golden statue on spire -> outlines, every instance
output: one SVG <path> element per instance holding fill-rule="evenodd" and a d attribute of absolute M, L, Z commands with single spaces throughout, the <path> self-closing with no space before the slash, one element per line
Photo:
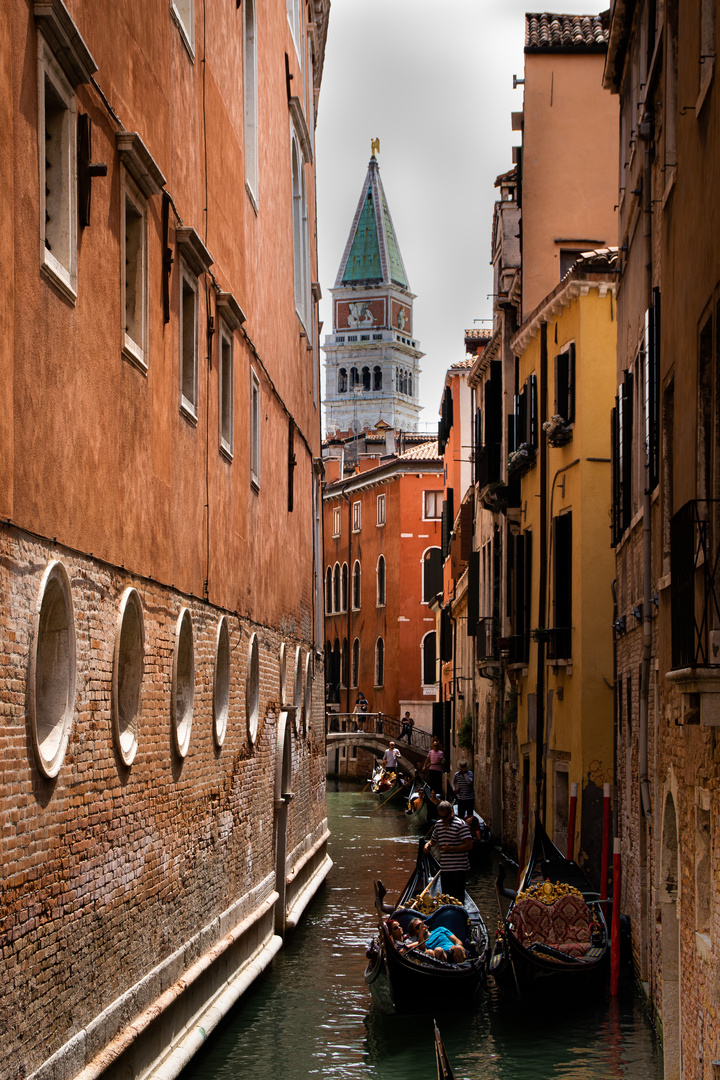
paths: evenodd
<path fill-rule="evenodd" d="M 379 138 L 371 139 L 371 156 L 375 157 L 376 153 L 379 153 L 380 149 L 380 142 Z"/>

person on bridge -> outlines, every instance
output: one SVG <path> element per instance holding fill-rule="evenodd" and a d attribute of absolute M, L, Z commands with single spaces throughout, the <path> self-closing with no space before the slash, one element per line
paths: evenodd
<path fill-rule="evenodd" d="M 390 741 L 388 749 L 383 753 L 383 763 L 386 770 L 391 771 L 397 771 L 397 763 L 401 756 L 400 752 L 396 750 L 394 741 Z"/>
<path fill-rule="evenodd" d="M 405 736 L 407 736 L 407 741 L 409 747 L 411 744 L 412 732 L 415 722 L 411 716 L 409 711 L 406 711 L 402 721 L 402 727 L 399 738 L 401 739 Z"/>
<path fill-rule="evenodd" d="M 369 707 L 368 702 L 363 693 L 359 690 L 354 708 L 352 713 L 357 716 L 356 725 L 356 730 L 365 730 L 365 725 L 366 715 Z"/>
<path fill-rule="evenodd" d="M 452 785 L 458 804 L 458 815 L 462 818 L 472 816 L 474 810 L 475 796 L 473 773 L 468 769 L 467 761 L 463 759 L 459 763 L 459 767 L 453 778 Z"/>
<path fill-rule="evenodd" d="M 425 844 L 425 851 L 429 850 L 432 843 L 437 841 L 440 851 L 439 859 L 441 870 L 441 887 L 443 892 L 454 897 L 464 904 L 466 879 L 469 868 L 469 852 L 473 845 L 472 835 L 466 823 L 460 818 L 454 815 L 451 804 L 444 799 L 437 807 L 438 819 L 433 829 L 430 840 Z"/>

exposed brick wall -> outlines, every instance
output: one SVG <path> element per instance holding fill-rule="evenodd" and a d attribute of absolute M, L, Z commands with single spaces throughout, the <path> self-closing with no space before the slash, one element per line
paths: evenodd
<path fill-rule="evenodd" d="M 276 628 L 255 625 L 228 613 L 231 652 L 230 709 L 225 745 L 218 750 L 213 739 L 212 704 L 216 633 L 221 611 L 196 599 L 6 528 L 0 530 L 0 590 L 2 594 L 0 672 L 0 738 L 3 749 L 0 782 L 0 855 L 4 872 L 0 906 L 2 1080 L 28 1074 L 131 986 L 263 881 L 269 894 L 274 874 L 274 791 L 276 724 L 280 701 L 279 647 L 284 639 L 293 658 L 297 644 L 305 656 L 313 644 L 308 636 L 287 641 Z M 44 779 L 37 767 L 26 710 L 26 688 L 34 615 L 42 574 L 51 559 L 60 559 L 69 573 L 75 610 L 77 687 L 73 723 L 65 759 L 55 780 Z M 130 769 L 122 764 L 112 741 L 111 682 L 118 609 L 125 587 L 136 587 L 144 604 L 145 658 L 138 752 Z M 292 736 L 293 801 L 289 817 L 287 850 L 302 853 L 306 839 L 321 835 L 325 815 L 324 672 L 317 662 L 308 735 Z M 183 605 L 192 613 L 195 651 L 195 698 L 189 752 L 181 761 L 173 747 L 170 713 L 171 676 L 176 622 Z M 260 720 L 256 746 L 249 746 L 245 716 L 245 682 L 248 641 L 257 631 L 260 645 Z"/>

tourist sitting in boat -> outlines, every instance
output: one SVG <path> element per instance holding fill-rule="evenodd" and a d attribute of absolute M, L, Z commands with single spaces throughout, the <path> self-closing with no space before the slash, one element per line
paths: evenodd
<path fill-rule="evenodd" d="M 462 963 L 466 958 L 466 950 L 459 939 L 442 925 L 430 930 L 426 923 L 417 917 L 410 922 L 408 927 L 409 935 L 417 938 L 417 945 L 409 944 L 408 948 L 418 948 L 437 959 L 454 963 Z"/>

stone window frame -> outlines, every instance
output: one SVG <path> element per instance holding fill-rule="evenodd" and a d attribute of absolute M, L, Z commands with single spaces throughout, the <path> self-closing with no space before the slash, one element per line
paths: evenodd
<path fill-rule="evenodd" d="M 198 347 L 199 305 L 200 292 L 198 278 L 181 258 L 179 280 L 178 330 L 179 380 L 180 412 L 194 424 L 197 424 L 199 395 L 199 351 Z M 189 331 L 187 325 L 188 320 L 185 308 L 185 296 L 192 294 L 194 298 L 192 316 L 192 326 Z M 191 373 L 185 368 L 192 367 Z M 190 356 L 190 346 L 192 346 L 192 356 Z M 188 366 L 188 359 L 192 362 Z"/>
<path fill-rule="evenodd" d="M 231 657 L 229 641 L 229 626 L 227 617 L 223 614 L 218 622 L 215 645 L 215 656 L 213 680 L 213 736 L 218 750 L 223 746 L 227 732 L 230 707 Z"/>
<path fill-rule="evenodd" d="M 356 559 L 353 565 L 353 572 L 351 586 L 351 602 L 352 610 L 356 611 L 361 609 L 362 572 L 360 560 Z"/>
<path fill-rule="evenodd" d="M 375 648 L 374 683 L 374 688 L 382 688 L 384 684 L 385 650 L 385 645 L 383 637 L 379 636 L 376 641 Z"/>
<path fill-rule="evenodd" d="M 182 607 L 176 623 L 173 655 L 171 689 L 171 722 L 174 745 L 178 755 L 182 760 L 186 757 L 189 749 L 192 727 L 195 690 L 195 660 L 194 631 L 191 611 L 186 607 Z"/>
<path fill-rule="evenodd" d="M 257 74 L 257 32 L 255 0 L 245 0 L 243 7 L 243 110 L 245 188 L 256 215 L 258 211 L 258 97 Z"/>
<path fill-rule="evenodd" d="M 352 507 L 352 532 L 357 533 L 361 531 L 362 519 L 362 505 L 360 500 L 353 502 Z"/>
<path fill-rule="evenodd" d="M 304 695 L 303 699 L 302 718 L 302 726 L 303 734 L 307 735 L 310 731 L 312 720 L 312 708 L 313 686 L 314 679 L 313 672 L 313 659 L 311 650 L 308 649 L 305 659 Z"/>
<path fill-rule="evenodd" d="M 195 21 L 194 0 L 170 0 L 170 8 L 171 16 L 177 27 L 181 38 L 193 62 L 195 58 Z"/>
<path fill-rule="evenodd" d="M 251 368 L 250 417 L 250 475 L 251 485 L 256 491 L 260 491 L 261 469 L 261 393 L 260 382 L 255 370 Z"/>
<path fill-rule="evenodd" d="M 259 641 L 258 635 L 255 631 L 251 636 L 248 646 L 246 683 L 245 692 L 246 716 L 246 725 L 248 741 L 251 747 L 255 745 L 257 738 L 259 726 L 260 700 L 260 674 Z"/>
<path fill-rule="evenodd" d="M 436 520 L 438 521 L 442 519 L 442 511 L 443 493 L 442 489 L 425 489 L 423 494 L 422 520 Z M 432 514 L 428 513 L 428 508 L 429 501 L 433 503 L 436 512 Z M 439 514 L 437 511 L 439 505 Z"/>
<path fill-rule="evenodd" d="M 129 768 L 135 759 L 139 743 L 139 721 L 142 711 L 142 686 L 144 671 L 145 631 L 142 600 L 135 587 L 127 587 L 123 593 L 119 608 L 116 629 L 111 694 L 113 737 L 118 754 L 123 764 Z M 134 631 L 130 620 L 134 617 L 139 633 L 139 646 L 126 638 Z"/>
<path fill-rule="evenodd" d="M 332 534 L 332 538 L 339 538 L 341 535 L 341 508 L 338 506 L 332 508 L 333 519 Z"/>
<path fill-rule="evenodd" d="M 387 567 L 384 555 L 379 554 L 376 567 L 376 607 L 385 607 L 387 600 Z"/>
<path fill-rule="evenodd" d="M 287 16 L 293 42 L 299 60 L 302 62 L 302 37 L 301 14 L 301 0 L 286 0 Z"/>
<path fill-rule="evenodd" d="M 64 761 L 74 716 L 76 689 L 76 643 L 74 607 L 70 580 L 65 566 L 58 560 L 52 560 L 46 568 L 40 584 L 33 623 L 33 633 L 27 687 L 27 705 L 36 760 L 41 773 L 48 779 L 56 778 Z M 64 622 L 67 633 L 65 672 L 58 670 L 57 628 L 52 628 L 53 646 L 46 651 L 44 645 L 48 620 L 54 615 L 58 599 L 64 603 Z M 55 661 L 55 666 L 48 679 L 48 666 Z M 47 701 L 48 696 L 54 697 L 55 701 Z"/>
<path fill-rule="evenodd" d="M 127 170 L 123 168 L 121 182 L 121 216 L 120 239 L 121 274 L 122 346 L 122 355 L 146 374 L 148 367 L 148 298 L 149 294 L 148 249 L 148 202 Z M 130 333 L 128 327 L 128 297 L 129 275 L 136 286 L 135 291 L 139 296 L 139 334 Z M 135 245 L 136 250 L 130 253 L 132 258 L 128 258 L 128 203 L 133 208 L 139 223 L 139 244 Z"/>
<path fill-rule="evenodd" d="M 296 313 L 309 340 L 312 340 L 311 318 L 312 314 L 309 222 L 309 215 L 305 167 L 307 159 L 304 149 L 305 141 L 296 129 L 296 124 L 291 116 L 290 138 L 292 201 L 293 268 L 295 307 Z"/>
<path fill-rule="evenodd" d="M 220 453 L 231 462 L 233 460 L 234 452 L 234 334 L 225 321 L 221 319 L 220 323 L 219 344 L 218 399 L 218 432 Z"/>
<path fill-rule="evenodd" d="M 302 649 L 298 645 L 295 650 L 293 689 L 294 725 L 296 735 L 300 734 L 303 718 L 303 682 Z"/>
<path fill-rule="evenodd" d="M 386 523 L 386 497 L 384 493 L 377 495 L 377 514 L 376 521 L 377 527 L 383 527 Z"/>
<path fill-rule="evenodd" d="M 74 304 L 77 299 L 77 137 L 77 104 L 75 90 L 50 46 L 42 35 L 38 33 L 38 125 L 40 266 L 42 274 L 58 288 L 62 294 Z M 49 173 L 53 168 L 60 171 L 59 183 L 54 183 L 54 191 L 58 194 L 56 203 L 50 204 L 48 194 L 52 197 L 53 187 Z M 48 109 L 48 88 L 57 100 L 50 116 Z M 54 211 L 55 221 L 49 237 L 48 230 L 50 208 Z M 47 139 L 48 124 L 54 127 L 55 144 L 50 148 L 53 138 Z M 61 237 L 67 237 L 61 248 Z M 56 246 L 52 251 L 51 239 Z"/>
<path fill-rule="evenodd" d="M 359 638 L 355 637 L 352 644 L 351 653 L 350 687 L 355 689 L 358 687 L 360 666 L 360 653 L 361 647 Z"/>

